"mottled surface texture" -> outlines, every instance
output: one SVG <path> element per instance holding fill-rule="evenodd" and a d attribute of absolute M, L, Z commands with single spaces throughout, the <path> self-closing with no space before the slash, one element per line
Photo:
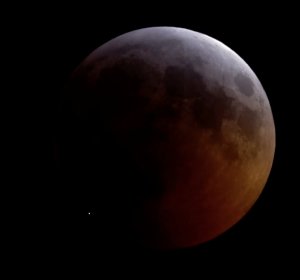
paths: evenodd
<path fill-rule="evenodd" d="M 94 178 L 98 178 L 99 182 L 92 180 L 97 187 L 107 189 L 102 193 L 97 193 L 99 201 L 112 189 L 116 198 L 116 210 L 131 204 L 131 210 L 126 212 L 126 229 L 143 245 L 165 249 L 192 246 L 214 238 L 236 223 L 252 206 L 262 191 L 271 169 L 275 147 L 275 132 L 272 114 L 267 97 L 258 79 L 246 63 L 233 51 L 218 41 L 205 35 L 181 28 L 157 27 L 138 30 L 120 36 L 103 45 L 90 54 L 74 72 L 66 88 L 64 102 L 62 108 L 68 122 L 65 129 L 70 131 L 67 145 L 74 141 L 73 154 L 80 153 L 81 145 L 91 146 L 85 150 L 85 160 L 93 162 Z M 105 174 L 115 174 L 109 178 Z"/>

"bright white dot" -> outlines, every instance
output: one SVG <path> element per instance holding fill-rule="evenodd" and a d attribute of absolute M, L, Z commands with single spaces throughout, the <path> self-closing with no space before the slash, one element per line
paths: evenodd
<path fill-rule="evenodd" d="M 91 212 L 88 212 L 88 215 L 91 215 Z"/>

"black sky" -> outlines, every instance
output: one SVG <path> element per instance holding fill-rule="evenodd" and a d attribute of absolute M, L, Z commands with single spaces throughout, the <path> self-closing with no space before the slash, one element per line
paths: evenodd
<path fill-rule="evenodd" d="M 299 238 L 297 232 L 299 221 L 299 203 L 297 198 L 299 157 L 298 114 L 296 65 L 296 22 L 292 8 L 284 7 L 236 7 L 237 11 L 225 12 L 222 8 L 216 9 L 192 6 L 184 8 L 177 6 L 163 13 L 159 8 L 149 10 L 147 7 L 121 8 L 117 3 L 115 7 L 79 7 L 76 12 L 69 8 L 56 7 L 51 9 L 45 8 L 31 16 L 23 16 L 14 38 L 18 41 L 14 46 L 18 51 L 16 55 L 19 64 L 17 74 L 23 89 L 20 99 L 24 105 L 16 118 L 21 127 L 19 137 L 14 140 L 18 148 L 13 189 L 16 197 L 12 204 L 17 218 L 14 236 L 19 242 L 36 255 L 62 263 L 89 265 L 97 270 L 105 270 L 107 266 L 119 267 L 125 264 L 128 270 L 136 270 L 136 262 L 144 263 L 146 271 L 155 271 L 158 267 L 187 268 L 193 266 L 200 277 L 204 268 L 210 267 L 217 270 L 225 263 L 229 272 L 234 269 L 232 264 L 242 265 L 246 269 L 257 271 L 263 267 L 274 271 L 281 268 L 285 271 L 291 271 L 299 250 Z M 110 246 L 104 241 L 98 239 L 95 233 L 99 228 L 99 221 L 92 205 L 78 201 L 70 201 L 72 188 L 68 188 L 68 192 L 61 187 L 54 162 L 53 139 L 56 123 L 56 112 L 60 94 L 69 74 L 90 52 L 105 42 L 125 32 L 149 26 L 178 26 L 204 33 L 221 41 L 238 53 L 252 68 L 260 80 L 269 98 L 273 112 L 276 129 L 276 150 L 273 168 L 264 191 L 258 201 L 245 218 L 226 233 L 213 241 L 195 248 L 165 253 L 137 252 L 128 248 L 120 250 L 116 248 L 109 250 Z"/>

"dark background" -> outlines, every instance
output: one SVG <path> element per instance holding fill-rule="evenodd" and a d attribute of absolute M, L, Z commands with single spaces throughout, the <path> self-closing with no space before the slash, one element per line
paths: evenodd
<path fill-rule="evenodd" d="M 113 7 L 95 6 L 63 7 L 38 7 L 37 12 L 23 13 L 12 36 L 18 42 L 13 45 L 18 70 L 12 73 L 13 86 L 20 94 L 20 104 L 12 115 L 17 124 L 17 136 L 13 139 L 14 155 L 11 165 L 13 169 L 11 186 L 13 197 L 9 210 L 14 213 L 13 242 L 22 248 L 20 258 L 25 261 L 33 256 L 32 262 L 50 272 L 57 267 L 68 267 L 72 271 L 79 267 L 87 267 L 91 270 L 104 271 L 113 266 L 111 273 L 125 267 L 130 272 L 143 268 L 147 272 L 165 268 L 173 270 L 194 268 L 195 274 L 201 276 L 205 268 L 213 272 L 222 270 L 224 264 L 229 275 L 241 266 L 248 271 L 257 272 L 263 269 L 272 272 L 279 270 L 291 273 L 298 259 L 299 243 L 298 239 L 299 207 L 297 196 L 299 183 L 297 176 L 299 163 L 297 101 L 296 50 L 297 27 L 293 7 L 273 7 L 250 6 L 207 8 L 200 5 L 183 7 L 175 5 L 164 11 L 151 4 L 132 7 L 116 5 Z M 107 41 L 125 32 L 149 26 L 174 26 L 187 28 L 204 33 L 221 41 L 238 53 L 252 68 L 260 80 L 268 96 L 273 112 L 276 129 L 276 149 L 273 167 L 265 189 L 255 205 L 244 218 L 227 232 L 214 240 L 194 248 L 162 253 L 137 250 L 128 246 L 126 248 L 114 241 L 122 231 L 105 240 L 98 240 L 101 228 L 94 202 L 90 203 L 83 192 L 84 199 L 73 201 L 72 188 L 65 189 L 55 161 L 55 133 L 57 124 L 57 108 L 63 87 L 73 69 L 93 50 Z"/>

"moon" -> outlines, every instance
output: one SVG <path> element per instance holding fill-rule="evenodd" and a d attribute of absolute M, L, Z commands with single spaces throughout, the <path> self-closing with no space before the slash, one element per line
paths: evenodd
<path fill-rule="evenodd" d="M 232 227 L 248 212 L 260 195 L 267 181 L 272 165 L 275 148 L 275 128 L 271 108 L 266 94 L 256 75 L 242 58 L 221 42 L 206 35 L 188 29 L 172 27 L 151 27 L 137 30 L 118 36 L 96 49 L 75 69 L 65 87 L 61 109 L 62 115 L 61 151 L 65 160 L 71 162 L 73 175 L 80 177 L 76 190 L 92 187 L 94 201 L 102 210 L 106 230 L 116 237 L 126 235 L 142 246 L 164 250 L 191 247 L 213 239 Z"/>

